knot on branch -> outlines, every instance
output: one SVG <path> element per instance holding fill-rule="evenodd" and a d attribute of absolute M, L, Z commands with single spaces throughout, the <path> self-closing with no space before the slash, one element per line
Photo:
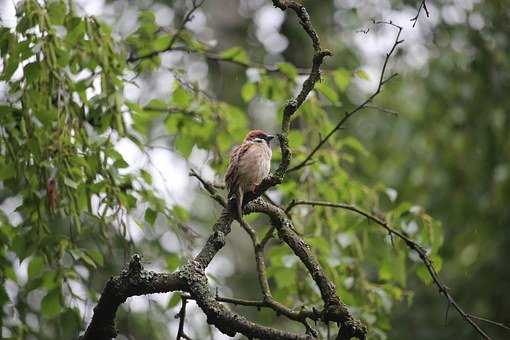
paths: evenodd
<path fill-rule="evenodd" d="M 216 230 L 218 231 L 215 231 L 213 240 L 214 246 L 215 248 L 219 250 L 220 249 L 225 245 L 225 234 L 220 230 Z"/>
<path fill-rule="evenodd" d="M 361 340 L 366 340 L 367 329 L 365 325 L 361 324 L 358 320 L 351 319 L 346 321 L 341 325 L 337 338 L 339 340 L 347 340 L 355 337 Z"/>
<path fill-rule="evenodd" d="M 141 256 L 138 254 L 134 254 L 131 259 L 128 265 L 127 271 L 125 271 L 125 274 L 130 275 L 139 273 L 143 270 L 143 266 L 141 263 Z"/>
<path fill-rule="evenodd" d="M 314 54 L 313 59 L 313 63 L 316 64 L 321 65 L 323 61 L 324 58 L 328 56 L 332 56 L 333 55 L 331 51 L 327 50 L 322 50 Z"/>

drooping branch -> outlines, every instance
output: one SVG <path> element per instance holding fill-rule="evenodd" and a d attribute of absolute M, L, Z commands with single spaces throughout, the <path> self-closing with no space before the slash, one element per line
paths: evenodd
<path fill-rule="evenodd" d="M 345 113 L 338 123 L 328 132 L 302 161 L 296 165 L 290 168 L 287 172 L 291 172 L 296 171 L 308 165 L 314 156 L 321 148 L 347 121 L 351 117 L 358 112 L 368 107 L 368 106 L 373 100 L 376 97 L 381 93 L 383 86 L 398 74 L 393 74 L 386 78 L 386 71 L 389 60 L 396 50 L 397 47 L 404 41 L 400 39 L 403 28 L 395 24 L 391 21 L 381 21 L 375 22 L 374 20 L 374 24 L 385 24 L 397 28 L 397 33 L 394 42 L 388 53 L 387 53 L 380 72 L 378 84 L 375 91 L 364 101 L 351 111 Z"/>
<path fill-rule="evenodd" d="M 337 208 L 348 210 L 363 216 L 385 229 L 391 236 L 395 236 L 403 240 L 408 248 L 416 252 L 427 269 L 431 278 L 441 294 L 444 295 L 447 300 L 449 305 L 453 306 L 459 314 L 467 323 L 471 325 L 478 334 L 485 339 L 491 339 L 474 320 L 480 319 L 472 316 L 464 311 L 449 292 L 447 287 L 441 280 L 437 271 L 425 248 L 401 232 L 390 226 L 387 222 L 376 216 L 360 209 L 353 205 L 320 201 L 293 201 L 286 210 L 288 212 L 296 206 L 300 205 L 319 206 Z"/>

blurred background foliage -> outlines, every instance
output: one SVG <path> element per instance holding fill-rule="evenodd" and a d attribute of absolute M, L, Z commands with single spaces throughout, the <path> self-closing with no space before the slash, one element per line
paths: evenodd
<path fill-rule="evenodd" d="M 313 56 L 310 41 L 291 13 L 283 13 L 264 0 L 207 1 L 182 25 L 194 3 L 190 1 L 47 1 L 28 1 L 2 3 L 0 99 L 0 294 L 2 338 L 29 339 L 75 338 L 90 320 L 93 307 L 108 276 L 117 274 L 132 253 L 142 253 L 148 269 L 171 271 L 198 250 L 220 210 L 188 174 L 190 167 L 220 186 L 230 150 L 253 126 L 278 132 L 282 108 L 304 78 Z M 354 204 L 379 216 L 426 246 L 452 293 L 469 313 L 510 323 L 509 271 L 504 260 L 510 246 L 508 198 L 510 194 L 509 41 L 509 12 L 504 1 L 427 1 L 430 19 L 422 12 L 415 27 L 409 19 L 415 16 L 420 1 L 304 1 L 325 47 L 335 52 L 324 65 L 324 77 L 298 113 L 289 136 L 296 166 L 343 115 L 374 91 L 384 57 L 397 33 L 390 27 L 374 26 L 371 19 L 390 20 L 403 26 L 405 42 L 388 66 L 400 76 L 389 82 L 370 108 L 357 113 L 316 155 L 312 164 L 289 174 L 285 182 L 268 195 L 283 206 L 295 199 L 324 200 Z M 372 339 L 450 339 L 456 336 L 476 340 L 476 334 L 452 311 L 446 321 L 446 302 L 437 292 L 415 254 L 364 219 L 344 211 L 300 206 L 291 211 L 297 229 L 305 235 L 345 303 L 369 326 Z M 123 339 L 166 339 L 176 334 L 179 294 L 131 298 L 118 313 L 118 326 Z M 253 256 L 247 236 L 235 227 L 226 247 L 207 270 L 213 286 L 222 295 L 243 298 L 259 298 Z M 274 241 L 265 253 L 274 296 L 281 302 L 295 308 L 320 303 L 316 289 L 287 247 Z M 186 326 L 192 339 L 223 338 L 192 304 Z M 303 329 L 268 310 L 233 307 L 259 322 L 290 329 Z M 268 221 L 252 215 L 247 219 L 262 233 L 268 229 Z M 484 325 L 495 339 L 508 337 L 508 331 Z M 317 325 L 324 336 L 327 332 L 325 325 Z M 276 146 L 274 158 L 276 165 L 280 156 Z"/>

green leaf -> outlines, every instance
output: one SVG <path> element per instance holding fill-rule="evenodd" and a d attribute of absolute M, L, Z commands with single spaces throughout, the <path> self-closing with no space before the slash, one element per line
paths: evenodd
<path fill-rule="evenodd" d="M 153 226 L 156 220 L 157 216 L 158 213 L 154 210 L 150 208 L 147 208 L 145 211 L 144 215 L 144 219 L 149 225 Z"/>
<path fill-rule="evenodd" d="M 194 144 L 191 138 L 187 138 L 186 136 L 180 136 L 176 138 L 175 143 L 175 147 L 178 152 L 184 157 L 187 158 L 190 154 L 192 150 Z"/>
<path fill-rule="evenodd" d="M 293 285 L 295 281 L 295 274 L 293 268 L 279 267 L 275 269 L 273 275 L 277 284 L 278 288 L 282 288 L 289 287 Z"/>
<path fill-rule="evenodd" d="M 42 299 L 41 306 L 41 312 L 44 317 L 49 319 L 54 317 L 58 315 L 61 311 L 60 293 L 60 289 L 53 289 Z"/>
<path fill-rule="evenodd" d="M 346 137 L 348 138 L 344 138 L 341 142 L 342 145 L 348 146 L 352 149 L 360 154 L 365 157 L 369 157 L 369 152 L 363 145 L 359 140 L 353 137 Z"/>
<path fill-rule="evenodd" d="M 248 64 L 249 62 L 249 58 L 247 52 L 241 47 L 236 46 L 223 51 L 219 56 L 223 59 L 227 60 L 231 60 L 244 64 Z"/>
<path fill-rule="evenodd" d="M 331 102 L 336 105 L 340 104 L 338 95 L 337 94 L 334 89 L 333 89 L 327 85 L 323 82 L 318 82 L 315 86 L 316 89 L 322 94 Z"/>
<path fill-rule="evenodd" d="M 289 63 L 283 62 L 285 63 L 278 63 L 277 66 L 279 71 L 286 75 L 289 79 L 293 80 L 298 76 L 298 72 L 295 66 Z"/>
<path fill-rule="evenodd" d="M 80 258 L 81 260 L 92 268 L 95 269 L 97 268 L 97 265 L 95 261 L 87 254 L 81 251 L 80 252 Z"/>
<path fill-rule="evenodd" d="M 180 257 L 176 254 L 172 253 L 173 254 L 169 254 L 166 259 L 167 270 L 171 272 L 175 271 L 179 266 L 181 263 Z"/>
<path fill-rule="evenodd" d="M 16 170 L 13 164 L 8 163 L 2 158 L 0 158 L 0 181 L 4 181 L 13 177 L 16 175 Z"/>
<path fill-rule="evenodd" d="M 73 189 L 77 189 L 79 184 L 71 179 L 67 177 L 64 177 L 64 184 L 69 187 Z"/>
<path fill-rule="evenodd" d="M 431 255 L 431 260 L 437 272 L 440 272 L 442 268 L 442 258 L 438 255 L 433 255 L 432 257 Z"/>
<path fill-rule="evenodd" d="M 35 62 L 27 64 L 24 68 L 24 75 L 27 81 L 29 82 L 33 82 L 37 80 L 38 79 L 41 72 L 41 67 L 40 63 L 36 62 Z"/>
<path fill-rule="evenodd" d="M 19 61 L 20 61 L 17 54 L 10 54 L 6 61 L 4 61 L 4 65 L 5 65 L 1 75 L 0 80 L 4 80 L 9 81 L 14 73 L 17 69 L 19 65 Z"/>
<path fill-rule="evenodd" d="M 192 94 L 185 90 L 182 86 L 178 84 L 175 88 L 172 94 L 172 101 L 177 107 L 181 109 L 185 109 L 189 106 L 193 99 L 193 98 Z"/>
<path fill-rule="evenodd" d="M 165 127 L 167 131 L 170 135 L 172 135 L 176 134 L 179 130 L 179 126 L 181 122 L 181 118 L 179 114 L 174 113 L 174 114 L 169 115 L 165 120 Z"/>
<path fill-rule="evenodd" d="M 51 23 L 55 25 L 62 25 L 64 21 L 67 10 L 66 5 L 64 1 L 59 0 L 57 1 L 51 1 L 48 6 L 48 12 L 50 20 Z"/>
<path fill-rule="evenodd" d="M 172 39 L 172 36 L 168 35 L 164 35 L 157 37 L 152 43 L 153 49 L 156 51 L 162 51 L 168 48 Z"/>
<path fill-rule="evenodd" d="M 255 96 L 257 91 L 256 84 L 251 82 L 248 82 L 244 84 L 241 89 L 241 96 L 244 101 L 247 102 L 251 101 Z"/>
<path fill-rule="evenodd" d="M 185 209 L 182 207 L 178 205 L 174 205 L 172 208 L 172 213 L 173 211 L 174 216 L 182 222 L 185 222 L 189 220 L 190 219 L 189 212 Z"/>
<path fill-rule="evenodd" d="M 35 115 L 39 120 L 42 124 L 48 127 L 52 126 L 52 124 L 56 121 L 58 113 L 56 109 L 52 107 L 50 108 L 35 110 L 34 113 Z"/>
<path fill-rule="evenodd" d="M 43 258 L 39 256 L 35 256 L 37 257 L 32 258 L 28 267 L 28 276 L 29 280 L 32 280 L 36 278 L 41 276 L 44 272 L 45 263 L 44 258 Z"/>
<path fill-rule="evenodd" d="M 359 69 L 355 71 L 355 75 L 359 78 L 365 80 L 371 80 L 367 72 L 362 69 Z"/>
<path fill-rule="evenodd" d="M 168 308 L 172 308 L 178 305 L 181 300 L 181 297 L 179 293 L 173 293 L 172 296 L 169 301 L 167 306 Z"/>
<path fill-rule="evenodd" d="M 418 276 L 423 283 L 427 285 L 431 284 L 432 280 L 427 268 L 424 264 L 419 264 L 416 271 L 417 276 Z"/>
<path fill-rule="evenodd" d="M 333 81 L 340 91 L 345 91 L 349 85 L 351 80 L 351 74 L 348 70 L 341 68 L 336 70 L 335 70 L 332 75 L 333 75 Z"/>
<path fill-rule="evenodd" d="M 73 18 L 72 21 L 73 21 L 73 25 L 72 27 L 69 31 L 66 36 L 66 40 L 68 44 L 73 45 L 77 43 L 78 41 L 82 39 L 85 33 L 85 22 L 80 18 Z"/>
<path fill-rule="evenodd" d="M 300 131 L 294 130 L 293 130 L 288 134 L 289 146 L 293 149 L 295 149 L 303 145 L 304 141 L 304 139 L 303 135 Z"/>
<path fill-rule="evenodd" d="M 152 175 L 151 177 L 150 173 L 145 170 L 141 169 L 140 172 L 141 177 L 142 177 L 147 184 L 151 185 L 152 183 Z"/>
<path fill-rule="evenodd" d="M 104 259 L 102 253 L 98 250 L 96 249 L 86 250 L 87 253 L 90 257 L 97 265 L 102 266 L 104 265 Z"/>

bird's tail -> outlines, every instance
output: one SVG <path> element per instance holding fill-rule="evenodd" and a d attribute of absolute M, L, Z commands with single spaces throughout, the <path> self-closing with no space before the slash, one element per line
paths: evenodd
<path fill-rule="evenodd" d="M 229 189 L 228 200 L 229 208 L 233 210 L 238 215 L 236 216 L 240 218 L 242 217 L 242 213 L 243 201 L 244 192 L 242 188 L 238 186 L 235 186 Z"/>

